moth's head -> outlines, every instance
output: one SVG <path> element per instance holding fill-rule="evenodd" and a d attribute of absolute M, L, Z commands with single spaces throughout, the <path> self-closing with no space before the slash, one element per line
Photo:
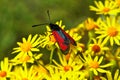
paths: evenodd
<path fill-rule="evenodd" d="M 52 30 L 59 30 L 59 26 L 56 24 L 50 23 L 49 26 L 51 29 Z"/>

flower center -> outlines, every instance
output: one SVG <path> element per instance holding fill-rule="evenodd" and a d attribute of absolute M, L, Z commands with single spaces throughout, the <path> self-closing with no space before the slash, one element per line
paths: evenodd
<path fill-rule="evenodd" d="M 103 80 L 99 77 L 101 76 L 94 76 L 93 79 L 96 80 Z"/>
<path fill-rule="evenodd" d="M 28 62 L 26 61 L 30 60 L 30 56 L 26 55 L 28 56 L 23 57 L 25 58 L 21 57 L 20 60 L 22 62 Z"/>
<path fill-rule="evenodd" d="M 89 28 L 88 29 L 88 30 L 92 30 L 99 27 L 95 24 L 90 24 Z"/>
<path fill-rule="evenodd" d="M 111 10 L 109 8 L 105 8 L 101 11 L 103 11 L 103 13 L 109 12 Z"/>
<path fill-rule="evenodd" d="M 98 28 L 98 27 L 94 22 L 93 20 L 89 19 L 90 20 L 86 20 L 86 22 L 85 22 L 87 30 L 92 30 L 96 28 Z"/>
<path fill-rule="evenodd" d="M 21 50 L 25 52 L 26 52 L 30 51 L 32 47 L 31 44 L 32 43 L 27 42 L 25 44 L 24 42 L 21 46 Z"/>
<path fill-rule="evenodd" d="M 110 37 L 113 37 L 117 35 L 118 33 L 117 29 L 115 27 L 111 27 L 107 29 L 109 30 L 107 32 Z"/>
<path fill-rule="evenodd" d="M 56 42 L 56 40 L 53 35 L 50 35 L 50 41 L 52 42 Z"/>
<path fill-rule="evenodd" d="M 7 75 L 6 71 L 0 71 L 0 77 L 5 77 Z"/>
<path fill-rule="evenodd" d="M 64 71 L 69 71 L 71 68 L 71 66 L 64 66 Z"/>
<path fill-rule="evenodd" d="M 99 66 L 98 62 L 94 61 L 91 61 L 90 63 L 90 67 L 93 68 L 97 69 Z"/>
<path fill-rule="evenodd" d="M 116 0 L 117 5 L 120 6 L 120 0 Z"/>
<path fill-rule="evenodd" d="M 100 48 L 99 45 L 95 44 L 92 48 L 92 52 L 93 50 L 95 54 L 96 53 L 100 52 Z"/>
<path fill-rule="evenodd" d="M 27 78 L 23 78 L 22 80 L 29 80 Z"/>

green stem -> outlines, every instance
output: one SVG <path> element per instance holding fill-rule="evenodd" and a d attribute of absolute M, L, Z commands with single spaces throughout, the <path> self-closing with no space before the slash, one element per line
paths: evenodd
<path fill-rule="evenodd" d="M 91 71 L 89 72 L 90 76 L 90 80 L 93 80 L 93 72 Z"/>
<path fill-rule="evenodd" d="M 50 56 L 50 65 L 52 63 L 53 53 L 55 48 L 54 47 L 51 51 Z"/>

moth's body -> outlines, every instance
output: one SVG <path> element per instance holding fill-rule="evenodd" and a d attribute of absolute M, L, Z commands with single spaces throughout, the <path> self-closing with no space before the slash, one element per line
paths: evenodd
<path fill-rule="evenodd" d="M 49 11 L 47 11 L 49 19 L 49 21 L 50 23 L 47 23 L 52 31 L 52 33 L 58 44 L 61 50 L 64 54 L 67 54 L 68 53 L 70 48 L 70 44 L 75 45 L 76 47 L 76 43 L 72 37 L 62 29 L 59 27 L 59 25 L 51 23 L 50 21 L 50 18 Z M 40 26 L 41 25 L 46 25 L 44 24 L 39 24 L 37 25 L 33 25 L 32 27 Z"/>
<path fill-rule="evenodd" d="M 70 44 L 75 45 L 76 45 L 76 43 L 73 38 L 68 35 L 68 33 L 67 33 L 63 30 L 56 24 L 54 24 L 50 23 L 49 26 L 52 31 L 52 33 L 57 42 L 60 47 L 61 51 L 65 54 L 67 54 L 69 50 L 70 46 Z"/>

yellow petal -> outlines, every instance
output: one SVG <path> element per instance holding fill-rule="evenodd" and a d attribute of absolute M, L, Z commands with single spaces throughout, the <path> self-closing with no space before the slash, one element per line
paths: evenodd
<path fill-rule="evenodd" d="M 38 34 L 37 34 L 32 38 L 31 43 L 31 44 L 35 42 L 35 41 L 38 36 Z"/>
<path fill-rule="evenodd" d="M 119 71 L 118 68 L 115 72 L 114 76 L 114 80 L 117 80 L 119 76 Z"/>
<path fill-rule="evenodd" d="M 101 57 L 100 58 L 98 62 L 100 65 L 103 60 L 103 56 Z"/>
<path fill-rule="evenodd" d="M 32 37 L 31 33 L 28 37 L 27 41 L 30 42 Z"/>

